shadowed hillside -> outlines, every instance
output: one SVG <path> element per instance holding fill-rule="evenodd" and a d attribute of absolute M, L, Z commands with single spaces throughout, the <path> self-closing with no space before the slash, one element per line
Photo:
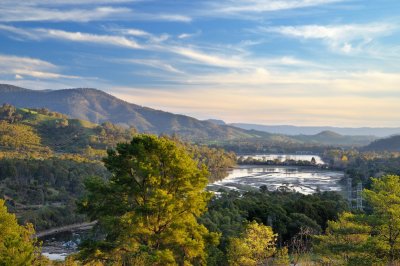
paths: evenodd
<path fill-rule="evenodd" d="M 332 131 L 324 131 L 314 135 L 305 135 L 291 136 L 294 138 L 305 142 L 314 143 L 320 143 L 331 145 L 364 145 L 376 139 L 375 137 L 371 136 L 345 136 Z"/>
<path fill-rule="evenodd" d="M 400 135 L 396 135 L 388 138 L 380 139 L 375 141 L 371 143 L 367 146 L 363 148 L 363 150 L 370 151 L 385 151 L 400 152 Z"/>
<path fill-rule="evenodd" d="M 96 124 L 110 122 L 121 126 L 128 127 L 132 126 L 140 132 L 158 134 L 179 135 L 182 139 L 197 142 L 204 142 L 211 143 L 225 141 L 256 141 L 275 145 L 286 144 L 301 145 L 305 144 L 351 146 L 360 146 L 368 144 L 376 138 L 369 136 L 344 136 L 328 130 L 315 135 L 306 135 L 290 136 L 265 132 L 252 129 L 248 130 L 224 124 L 221 120 L 212 120 L 203 121 L 187 116 L 174 114 L 129 103 L 99 90 L 86 88 L 55 90 L 30 90 L 10 85 L 0 84 L 0 104 L 9 103 L 18 107 L 29 108 L 46 108 L 56 112 L 62 113 L 76 119 L 86 120 Z"/>
<path fill-rule="evenodd" d="M 206 121 L 201 121 L 194 118 L 182 115 L 178 115 L 141 106 L 126 102 L 102 91 L 94 89 L 86 89 L 43 90 L 41 91 L 24 89 L 10 85 L 0 85 L 0 95 L 1 103 L 9 103 L 18 107 L 39 108 L 44 107 L 54 111 L 66 114 L 74 118 L 86 120 L 96 123 L 102 123 L 106 121 L 125 126 L 133 126 L 140 132 L 159 134 L 178 134 L 187 139 L 212 139 L 216 140 L 221 139 L 229 139 L 255 137 L 264 137 L 270 134 L 263 132 L 252 132 L 251 135 L 248 131 L 230 126 L 218 125 L 212 122 Z"/>

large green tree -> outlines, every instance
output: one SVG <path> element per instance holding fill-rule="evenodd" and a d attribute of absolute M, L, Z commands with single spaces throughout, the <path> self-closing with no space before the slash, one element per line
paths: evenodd
<path fill-rule="evenodd" d="M 316 237 L 317 247 L 316 252 L 324 255 L 336 264 L 341 263 L 349 265 L 380 265 L 382 264 L 397 265 L 400 259 L 400 176 L 390 175 L 379 178 L 372 178 L 372 186 L 370 190 L 364 189 L 364 195 L 368 205 L 372 207 L 372 213 L 368 215 L 362 214 L 343 213 L 336 222 L 332 221 L 328 222 L 328 227 L 325 235 Z"/>
<path fill-rule="evenodd" d="M 210 233 L 205 227 L 197 222 L 198 217 L 206 211 L 206 207 L 211 195 L 205 191 L 208 173 L 204 167 L 199 168 L 197 164 L 186 151 L 184 147 L 165 137 L 158 137 L 144 134 L 135 136 L 130 143 L 122 143 L 117 145 L 116 150 L 108 150 L 108 156 L 104 161 L 107 168 L 113 175 L 108 182 L 98 178 L 91 178 L 85 183 L 89 194 L 80 204 L 81 210 L 90 216 L 91 220 L 98 220 L 98 230 L 102 235 L 99 240 L 88 244 L 80 254 L 88 260 L 98 260 L 112 264 L 127 265 L 201 265 L 205 263 L 206 256 L 205 249 L 207 243 L 216 243 L 219 235 Z"/>
<path fill-rule="evenodd" d="M 0 199 L 0 266 L 14 266 L 39 265 L 37 260 L 39 253 L 39 249 L 35 245 L 36 241 L 33 237 L 34 233 L 33 226 L 30 224 L 23 226 L 18 225 L 15 215 L 8 213 L 7 209 L 5 205 L 5 201 Z"/>
<path fill-rule="evenodd" d="M 246 226 L 245 230 L 240 237 L 231 238 L 227 253 L 229 265 L 236 266 L 247 266 L 268 265 L 268 259 L 272 257 L 276 251 L 276 241 L 277 235 L 273 233 L 273 231 L 271 227 L 263 225 L 253 221 Z"/>
<path fill-rule="evenodd" d="M 371 219 L 373 228 L 375 232 L 373 232 L 376 240 L 380 242 L 382 247 L 386 247 L 386 256 L 391 264 L 400 259 L 400 176 L 392 175 L 388 175 L 381 178 L 372 178 L 372 186 L 371 190 L 364 190 L 364 194 L 367 200 L 374 210 Z"/>
<path fill-rule="evenodd" d="M 325 235 L 315 236 L 315 252 L 321 256 L 322 261 L 329 264 L 336 265 L 369 265 L 364 262 L 370 261 L 367 251 L 367 244 L 370 237 L 371 228 L 364 220 L 362 216 L 356 215 L 348 212 L 344 212 L 339 217 L 338 221 L 329 221 L 328 224 Z"/>

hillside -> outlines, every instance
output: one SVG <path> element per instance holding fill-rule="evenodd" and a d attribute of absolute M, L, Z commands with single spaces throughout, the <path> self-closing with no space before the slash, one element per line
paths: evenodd
<path fill-rule="evenodd" d="M 11 105 L 4 105 L 0 107 L 0 151 L 3 157 L 38 157 L 45 158 L 61 154 L 65 156 L 71 155 L 84 157 L 88 159 L 97 159 L 106 155 L 105 150 L 116 145 L 116 143 L 129 141 L 136 132 L 135 128 L 123 128 L 107 122 L 100 125 L 78 119 L 72 119 L 65 115 L 60 113 L 50 111 L 47 109 L 38 109 L 16 108 Z"/>
<path fill-rule="evenodd" d="M 29 221 L 34 223 L 37 229 L 41 229 L 83 221 L 85 217 L 80 216 L 76 212 L 75 201 L 84 193 L 83 182 L 88 176 L 110 177 L 110 174 L 99 160 L 106 156 L 106 150 L 113 147 L 118 143 L 130 141 L 137 132 L 134 128 L 127 128 L 115 125 L 109 122 L 98 124 L 83 120 L 70 118 L 63 114 L 51 111 L 47 109 L 17 108 L 11 105 L 1 105 L 0 110 L 0 199 L 5 198 L 10 209 L 17 214 L 18 218 L 23 222 Z M 197 161 L 205 163 L 210 173 L 209 180 L 217 180 L 225 177 L 227 168 L 232 167 L 236 161 L 236 154 L 229 154 L 220 149 L 211 149 L 205 146 L 198 146 L 181 143 Z"/>
<path fill-rule="evenodd" d="M 332 131 L 342 135 L 351 136 L 370 136 L 385 137 L 396 134 L 400 134 L 400 127 L 353 127 L 342 127 L 320 126 L 303 126 L 281 125 L 263 125 L 257 124 L 237 123 L 233 123 L 229 125 L 248 130 L 254 129 L 254 130 L 267 132 L 273 134 L 283 134 L 291 136 L 296 135 L 314 135 L 324 131 Z"/>
<path fill-rule="evenodd" d="M 370 136 L 345 136 L 332 131 L 323 131 L 319 133 L 314 135 L 304 135 L 290 136 L 296 139 L 307 143 L 311 143 L 331 145 L 344 145 L 342 146 L 350 145 L 361 146 L 367 144 L 376 139 L 376 137 Z"/>
<path fill-rule="evenodd" d="M 124 101 L 99 90 L 86 88 L 76 89 L 50 90 L 30 90 L 10 85 L 0 84 L 0 104 L 7 103 L 20 107 L 37 108 L 46 108 L 57 112 L 62 113 L 74 118 L 90 121 L 94 123 L 102 123 L 107 121 L 116 124 L 126 126 L 134 126 L 139 132 L 170 135 L 177 134 L 186 139 L 191 140 L 204 140 L 208 139 L 219 140 L 269 136 L 267 132 L 252 132 L 251 135 L 248 131 L 230 126 L 218 125 L 209 121 L 201 121 L 188 116 L 174 114 L 141 106 Z"/>
<path fill-rule="evenodd" d="M 368 151 L 383 151 L 396 152 L 400 152 L 400 135 L 396 135 L 388 138 L 385 138 L 373 141 L 373 142 L 363 148 L 363 150 Z"/>

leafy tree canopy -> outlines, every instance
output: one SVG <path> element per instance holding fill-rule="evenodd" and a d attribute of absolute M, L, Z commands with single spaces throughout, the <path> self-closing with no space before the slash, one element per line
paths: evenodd
<path fill-rule="evenodd" d="M 193 265 L 204 264 L 206 258 L 205 249 L 207 242 L 216 243 L 218 238 L 218 234 L 212 234 L 202 225 L 198 224 L 197 218 L 206 211 L 206 207 L 211 195 L 205 191 L 208 173 L 203 166 L 200 170 L 197 164 L 186 151 L 184 147 L 165 137 L 159 137 L 148 135 L 136 135 L 131 142 L 118 144 L 116 150 L 108 150 L 108 156 L 104 161 L 107 168 L 113 175 L 108 182 L 98 178 L 89 179 L 85 184 L 89 194 L 80 204 L 81 210 L 93 220 L 98 220 L 98 230 L 104 235 L 96 241 L 87 244 L 85 249 L 80 253 L 89 260 L 94 259 L 102 261 L 112 260 L 121 264 L 182 265 Z"/>
<path fill-rule="evenodd" d="M 5 201 L 0 199 L 0 265 L 9 266 L 16 266 L 33 265 L 37 254 L 38 250 L 35 246 L 35 241 L 33 238 L 34 230 L 31 224 L 24 226 L 18 225 L 15 215 L 8 213 L 7 209 L 5 205 Z"/>

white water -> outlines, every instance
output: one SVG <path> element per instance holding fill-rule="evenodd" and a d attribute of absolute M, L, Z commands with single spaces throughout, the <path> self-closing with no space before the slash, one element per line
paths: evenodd
<path fill-rule="evenodd" d="M 275 190 L 284 185 L 288 189 L 305 194 L 310 194 L 315 193 L 318 189 L 321 191 L 342 191 L 342 186 L 338 183 L 344 176 L 343 172 L 326 170 L 308 167 L 286 166 L 267 166 L 263 167 L 251 165 L 244 165 L 232 170 L 226 178 L 220 181 L 215 182 L 209 186 L 210 189 L 215 191 L 221 188 L 225 188 L 237 190 L 245 190 L 249 188 L 258 188 L 263 185 L 266 185 L 270 191 Z"/>

